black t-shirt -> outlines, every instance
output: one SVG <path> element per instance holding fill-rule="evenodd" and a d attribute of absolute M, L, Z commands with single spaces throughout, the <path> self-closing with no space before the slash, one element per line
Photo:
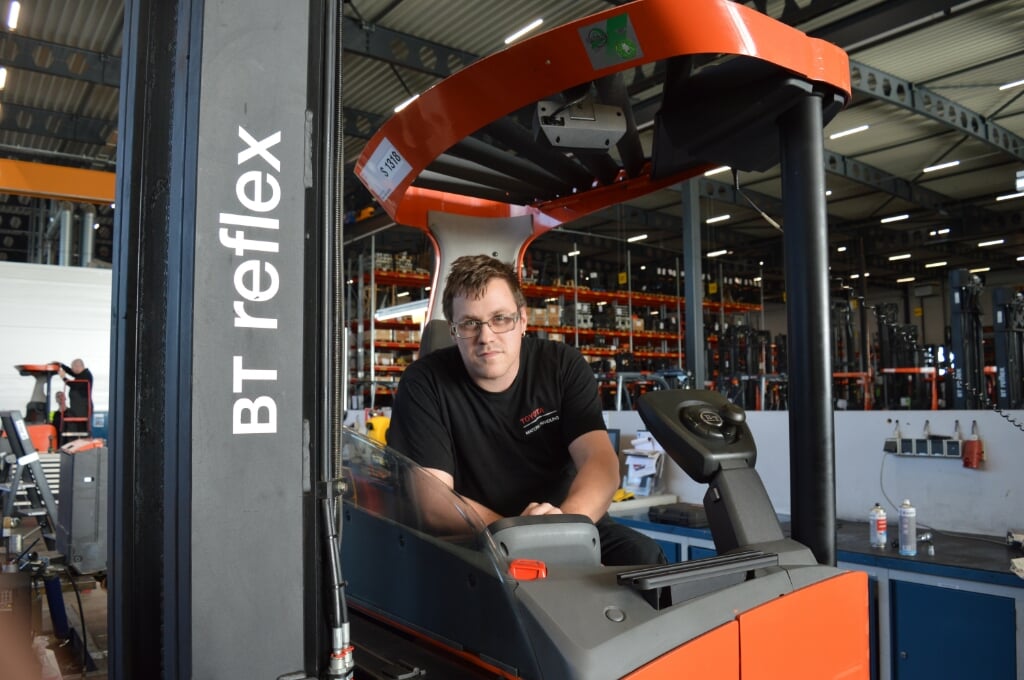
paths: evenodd
<path fill-rule="evenodd" d="M 91 390 L 93 382 L 93 376 L 89 368 L 85 368 L 79 373 L 75 373 L 69 365 L 59 364 L 70 378 L 64 378 L 65 382 L 69 387 L 69 403 L 67 409 L 70 412 L 65 415 L 76 417 L 87 417 L 91 410 Z"/>
<path fill-rule="evenodd" d="M 582 433 L 605 429 L 595 377 L 579 351 L 563 343 L 525 337 L 522 344 L 519 370 L 513 386 L 501 393 L 490 393 L 478 387 L 468 375 L 456 346 L 438 350 L 410 365 L 403 373 L 393 406 L 392 418 L 387 435 L 388 445 L 424 466 L 452 473 L 455 490 L 504 516 L 518 516 L 529 502 L 549 502 L 558 505 L 564 500 L 576 472 L 567 447 Z"/>

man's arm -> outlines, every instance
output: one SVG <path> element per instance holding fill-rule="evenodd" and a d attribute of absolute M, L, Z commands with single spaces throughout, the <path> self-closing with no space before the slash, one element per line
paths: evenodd
<path fill-rule="evenodd" d="M 577 468 L 577 475 L 561 508 L 561 512 L 588 515 L 595 523 L 606 514 L 614 494 L 619 485 L 619 462 L 606 431 L 602 430 L 594 430 L 579 436 L 568 447 Z"/>
<path fill-rule="evenodd" d="M 476 512 L 485 525 L 489 525 L 495 521 L 503 517 L 487 507 L 476 501 L 467 497 L 460 495 L 460 498 Z M 425 467 L 424 470 L 436 478 L 448 488 L 454 490 L 454 479 L 452 475 L 440 469 Z"/>

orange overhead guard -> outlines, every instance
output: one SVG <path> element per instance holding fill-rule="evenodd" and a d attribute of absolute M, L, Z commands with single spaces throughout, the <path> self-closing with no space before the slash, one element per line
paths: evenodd
<path fill-rule="evenodd" d="M 767 169 L 778 161 L 774 119 L 801 95 L 821 95 L 825 123 L 851 98 L 848 58 L 839 47 L 811 37 L 731 0 L 639 0 L 549 30 L 474 62 L 428 90 L 388 120 L 368 142 L 355 167 L 356 174 L 396 223 L 427 229 L 427 212 L 436 211 L 483 217 L 507 217 L 532 213 L 538 233 L 589 213 L 676 183 L 721 163 L 744 170 Z M 538 119 L 546 112 L 554 119 L 578 106 L 584 113 L 561 118 L 585 128 L 597 106 L 624 119 L 624 134 L 605 149 L 560 147 L 542 134 Z M 645 154 L 639 132 L 654 125 L 653 149 Z"/>

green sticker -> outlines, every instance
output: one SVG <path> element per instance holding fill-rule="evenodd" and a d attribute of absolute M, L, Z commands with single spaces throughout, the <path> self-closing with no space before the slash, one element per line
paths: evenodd
<path fill-rule="evenodd" d="M 590 59 L 593 68 L 597 70 L 620 64 L 644 56 L 638 38 L 627 13 L 625 13 L 579 28 L 579 34 Z"/>

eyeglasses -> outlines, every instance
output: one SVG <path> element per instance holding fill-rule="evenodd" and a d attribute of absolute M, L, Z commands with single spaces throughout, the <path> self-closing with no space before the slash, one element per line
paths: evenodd
<path fill-rule="evenodd" d="M 488 320 L 484 321 L 472 319 L 468 319 L 452 324 L 451 328 L 457 338 L 466 339 L 477 337 L 481 332 L 482 326 L 487 325 L 495 334 L 501 334 L 509 332 L 513 330 L 520 315 L 496 314 Z"/>

